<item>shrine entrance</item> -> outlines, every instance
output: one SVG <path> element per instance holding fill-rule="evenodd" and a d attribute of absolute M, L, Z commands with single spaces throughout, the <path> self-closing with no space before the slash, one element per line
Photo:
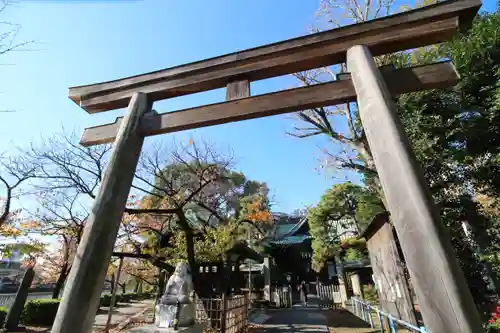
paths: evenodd
<path fill-rule="evenodd" d="M 70 88 L 69 97 L 89 114 L 129 107 L 126 115 L 113 123 L 86 129 L 80 142 L 85 146 L 114 142 L 114 149 L 71 270 L 53 328 L 52 333 L 89 333 L 91 328 L 106 270 L 144 140 L 148 136 L 304 110 L 311 108 L 357 101 L 360 116 L 374 159 L 395 228 L 413 281 L 425 324 L 429 333 L 482 332 L 481 321 L 450 243 L 432 203 L 428 188 L 411 149 L 397 114 L 393 98 L 400 94 L 455 85 L 458 79 L 453 64 L 446 62 L 407 68 L 380 71 L 372 57 L 442 42 L 452 38 L 458 29 L 468 27 L 481 5 L 479 0 L 448 1 L 375 20 L 331 30 L 159 71 L 107 82 Z M 250 96 L 250 82 L 346 62 L 349 71 L 336 81 L 256 96 Z M 226 87 L 226 102 L 159 114 L 153 112 L 152 105 L 155 101 Z"/>

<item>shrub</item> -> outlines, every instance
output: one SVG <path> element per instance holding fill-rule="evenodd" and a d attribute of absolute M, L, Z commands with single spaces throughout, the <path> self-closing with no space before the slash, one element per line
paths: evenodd
<path fill-rule="evenodd" d="M 144 293 L 140 293 L 140 299 L 149 299 L 151 298 L 153 294 L 150 292 L 142 292 Z"/>
<path fill-rule="evenodd" d="M 0 307 L 0 327 L 4 326 L 3 325 L 8 312 L 8 309 L 4 307 Z"/>
<path fill-rule="evenodd" d="M 36 299 L 28 301 L 25 305 L 23 313 L 22 320 L 25 325 L 44 325 L 49 326 L 53 324 L 58 308 L 60 301 L 59 299 Z"/>
<path fill-rule="evenodd" d="M 495 311 L 492 315 L 491 319 L 488 322 L 487 327 L 486 325 L 487 332 L 499 332 L 500 330 L 500 306 L 497 306 Z"/>
<path fill-rule="evenodd" d="M 366 301 L 369 303 L 377 303 L 378 301 L 378 296 L 377 291 L 373 285 L 364 285 L 363 288 L 363 293 L 365 301 Z"/>
<path fill-rule="evenodd" d="M 121 302 L 127 303 L 130 302 L 131 298 L 131 296 L 127 293 L 119 295 L 121 296 Z"/>
<path fill-rule="evenodd" d="M 105 307 L 109 307 L 111 304 L 111 296 L 110 294 L 106 294 L 101 297 L 101 303 L 100 305 Z"/>
<path fill-rule="evenodd" d="M 137 294 L 135 293 L 126 293 L 121 296 L 124 297 L 124 302 L 131 302 L 129 301 L 133 300 L 137 299 Z"/>

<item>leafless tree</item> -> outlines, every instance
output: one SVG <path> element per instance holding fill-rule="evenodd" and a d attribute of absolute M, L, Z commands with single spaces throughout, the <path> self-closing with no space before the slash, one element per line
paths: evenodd
<path fill-rule="evenodd" d="M 38 169 L 38 166 L 29 162 L 22 156 L 17 157 L 1 156 L 0 154 L 0 182 L 5 191 L 5 195 L 2 199 L 2 206 L 0 212 L 0 227 L 7 222 L 12 213 L 12 203 L 14 199 L 19 197 L 22 193 L 20 190 L 22 184 L 35 177 Z"/>
<path fill-rule="evenodd" d="M 183 146 L 174 144 L 171 149 L 155 148 L 142 154 L 132 187 L 130 202 L 125 209 L 125 213 L 115 246 L 128 245 L 132 257 L 143 259 L 158 267 L 165 261 L 165 255 L 161 250 L 169 245 L 170 239 L 175 232 L 182 232 L 185 236 L 188 261 L 193 267 L 196 263 L 194 249 L 195 239 L 206 233 L 206 229 L 214 227 L 218 223 L 227 222 L 229 217 L 233 216 L 242 194 L 242 175 L 231 171 L 232 159 L 217 153 L 213 146 L 205 142 Z M 42 145 L 32 145 L 27 154 L 31 161 L 37 161 L 38 171 L 33 187 L 37 195 L 45 200 L 53 198 L 53 193 L 66 193 L 68 198 L 79 197 L 78 202 L 87 208 L 95 198 L 106 167 L 110 146 L 81 147 L 76 141 L 74 135 L 63 135 L 44 141 Z M 157 243 L 152 246 L 139 235 L 144 231 L 151 232 L 155 237 Z M 140 194 L 140 199 L 134 202 L 133 198 L 136 193 Z M 54 219 L 55 212 L 51 212 L 51 219 Z M 71 219 L 72 215 L 63 215 Z"/>
<path fill-rule="evenodd" d="M 0 56 L 13 51 L 21 49 L 25 46 L 29 44 L 33 43 L 33 41 L 27 41 L 17 42 L 16 38 L 21 28 L 21 25 L 7 21 L 0 21 Z M 13 5 L 17 1 L 7 0 L 0 0 L 0 14 L 4 14 L 9 7 Z"/>
<path fill-rule="evenodd" d="M 58 270 L 56 274 L 56 286 L 52 296 L 57 298 L 69 273 L 74 254 L 82 236 L 85 225 L 89 215 L 89 209 L 97 195 L 107 164 L 111 147 L 110 145 L 102 145 L 90 147 L 82 147 L 74 133 L 63 132 L 41 142 L 41 144 L 33 144 L 26 152 L 26 156 L 37 168 L 37 173 L 32 185 L 32 194 L 37 198 L 39 205 L 38 210 L 32 214 L 38 222 L 37 231 L 43 235 L 52 235 L 57 237 L 61 245 L 61 255 L 58 259 Z M 131 244 L 139 244 L 138 240 L 132 237 L 137 234 L 133 223 L 128 224 L 122 223 L 117 239 L 117 244 L 122 244 L 129 237 Z"/>
<path fill-rule="evenodd" d="M 326 157 L 325 161 L 322 166 L 342 170 L 351 171 L 368 175 L 373 179 L 373 187 L 381 193 L 378 177 L 373 158 L 366 136 L 360 121 L 356 103 L 348 103 L 348 104 L 316 108 L 296 113 L 302 124 L 294 127 L 289 134 L 299 138 L 305 138 L 318 135 L 324 135 L 330 138 L 336 149 L 329 148 L 320 148 Z M 335 28 L 351 24 L 359 23 L 393 14 L 406 8 L 397 8 L 394 0 L 322 0 L 317 13 L 318 21 L 311 31 L 316 32 L 326 28 Z M 307 86 L 339 79 L 337 74 L 347 72 L 346 63 L 336 66 L 332 66 L 298 73 L 294 75 L 302 85 Z M 388 55 L 376 58 L 379 65 L 384 65 L 392 62 L 394 55 Z M 423 5 L 433 2 L 424 0 Z"/>
<path fill-rule="evenodd" d="M 17 36 L 21 29 L 21 25 L 5 20 L 0 20 L 0 56 L 4 55 L 10 52 L 22 50 L 28 45 L 34 43 L 34 41 L 17 41 Z M 8 8 L 17 2 L 14 0 L 0 0 L 0 17 L 7 12 Z M 14 110 L 10 109 L 5 110 L 1 109 L 0 113 L 11 112 L 15 112 Z"/>
<path fill-rule="evenodd" d="M 33 219 L 31 226 L 32 232 L 36 232 L 43 236 L 56 236 L 61 246 L 60 251 L 57 258 L 53 258 L 52 276 L 56 279 L 56 283 L 52 297 L 58 298 L 63 286 L 70 271 L 77 247 L 81 240 L 83 232 L 89 214 L 85 204 L 80 201 L 83 194 L 65 189 L 39 193 L 37 199 L 39 206 L 35 212 L 30 212 Z"/>
<path fill-rule="evenodd" d="M 99 185 L 102 180 L 107 163 L 111 146 L 109 145 L 101 145 L 89 147 L 82 147 L 79 143 L 74 133 L 69 134 L 64 132 L 56 135 L 52 138 L 45 140 L 39 145 L 32 144 L 30 148 L 27 152 L 30 160 L 38 164 L 37 182 L 35 185 L 37 192 L 46 192 L 58 190 L 71 190 L 77 193 L 86 195 L 91 199 L 95 199 Z"/>
<path fill-rule="evenodd" d="M 128 208 L 124 210 L 129 214 L 150 214 L 141 221 L 141 226 L 152 231 L 166 244 L 173 231 L 177 228 L 183 232 L 186 240 L 187 258 L 190 265 L 194 268 L 195 262 L 194 243 L 196 234 L 201 230 L 212 227 L 214 224 L 227 218 L 232 205 L 231 186 L 227 173 L 231 166 L 231 159 L 217 154 L 214 148 L 205 142 L 198 144 L 193 143 L 186 146 L 175 145 L 167 153 L 164 148 L 152 149 L 152 154 L 143 154 L 134 182 L 133 187 L 147 196 L 142 208 Z M 194 214 L 197 225 L 190 221 L 189 214 Z"/>

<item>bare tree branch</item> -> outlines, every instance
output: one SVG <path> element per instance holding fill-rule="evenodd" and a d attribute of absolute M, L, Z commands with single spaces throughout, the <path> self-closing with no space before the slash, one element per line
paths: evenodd
<path fill-rule="evenodd" d="M 84 148 L 77 144 L 78 140 L 74 134 L 63 133 L 57 135 L 53 138 L 46 140 L 40 147 L 32 144 L 27 153 L 31 160 L 38 162 L 38 168 L 37 179 L 42 181 L 35 185 L 39 191 L 49 191 L 59 189 L 72 189 L 80 193 L 85 194 L 93 200 L 96 196 L 98 187 L 102 179 L 108 156 L 111 149 L 111 145 L 102 145 Z"/>
<path fill-rule="evenodd" d="M 35 177 L 38 170 L 38 166 L 31 163 L 22 157 L 13 158 L 11 157 L 4 157 L 0 156 L 0 181 L 5 189 L 5 195 L 2 209 L 0 213 L 0 227 L 8 220 L 12 205 L 12 200 L 16 197 L 15 192 L 24 182 Z"/>

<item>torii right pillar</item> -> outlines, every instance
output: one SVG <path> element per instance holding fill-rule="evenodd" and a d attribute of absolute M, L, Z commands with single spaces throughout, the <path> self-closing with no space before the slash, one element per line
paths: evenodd
<path fill-rule="evenodd" d="M 429 333 L 469 333 L 484 332 L 479 315 L 446 231 L 434 206 L 429 188 L 413 153 L 409 142 L 397 113 L 396 106 L 367 46 L 357 45 L 347 50 L 347 64 L 357 96 L 360 117 L 367 137 L 394 226 L 400 240 L 402 249 L 418 299 L 425 326 Z"/>

